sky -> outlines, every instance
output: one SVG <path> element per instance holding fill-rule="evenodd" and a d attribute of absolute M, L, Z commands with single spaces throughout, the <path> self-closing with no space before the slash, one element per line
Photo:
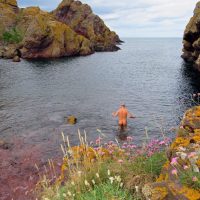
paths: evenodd
<path fill-rule="evenodd" d="M 80 2 L 85 3 L 90 5 L 94 13 L 100 16 L 104 21 L 107 26 L 112 30 L 116 32 L 121 37 L 182 37 L 186 25 L 191 17 L 192 17 L 195 6 L 198 1 L 194 0 L 83 0 Z M 61 1 L 62 0 L 18 0 L 19 7 L 38 6 L 44 10 L 50 11 L 56 8 Z"/>

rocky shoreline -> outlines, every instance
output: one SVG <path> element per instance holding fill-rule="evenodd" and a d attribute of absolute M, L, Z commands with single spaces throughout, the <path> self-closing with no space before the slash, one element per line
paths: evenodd
<path fill-rule="evenodd" d="M 0 18 L 0 57 L 2 58 L 13 59 L 13 61 L 20 61 L 20 58 L 28 59 L 47 58 L 57 58 L 67 56 L 84 56 L 89 55 L 97 51 L 116 51 L 120 49 L 117 45 L 122 42 L 117 34 L 109 29 L 104 23 L 101 18 L 93 13 L 89 5 L 83 4 L 79 1 L 71 0 L 63 0 L 57 8 L 51 12 L 46 12 L 37 7 L 18 8 L 16 0 L 0 0 L 0 7 L 1 11 Z"/>

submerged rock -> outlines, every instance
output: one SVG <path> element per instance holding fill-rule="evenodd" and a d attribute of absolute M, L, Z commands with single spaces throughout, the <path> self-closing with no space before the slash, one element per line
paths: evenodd
<path fill-rule="evenodd" d="M 1 11 L 0 18 L 0 45 L 9 46 L 11 43 L 21 47 L 16 49 L 21 53 L 16 56 L 29 59 L 38 58 L 55 58 L 65 56 L 89 55 L 97 51 L 114 51 L 120 48 L 116 46 L 120 41 L 118 35 L 110 30 L 98 16 L 94 14 L 91 9 L 87 4 L 83 4 L 79 1 L 69 0 L 63 0 L 57 9 L 56 9 L 50 13 L 43 11 L 38 7 L 18 8 L 16 0 L 0 0 L 0 7 Z M 13 53 L 9 53 L 9 51 L 4 48 L 4 52 L 0 51 L 0 57 L 13 58 L 17 55 Z"/>
<path fill-rule="evenodd" d="M 77 118 L 76 117 L 72 115 L 73 116 L 69 116 L 67 119 L 67 122 L 72 125 L 76 124 L 77 122 Z"/>
<path fill-rule="evenodd" d="M 192 63 L 193 63 L 196 68 L 200 71 L 200 3 L 199 1 L 196 5 L 193 16 L 190 20 L 186 27 L 184 32 L 183 43 L 183 53 L 181 57 L 187 62 Z"/>

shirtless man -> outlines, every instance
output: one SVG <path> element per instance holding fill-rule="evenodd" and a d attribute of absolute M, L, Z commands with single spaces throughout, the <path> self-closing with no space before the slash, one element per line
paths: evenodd
<path fill-rule="evenodd" d="M 114 117 L 118 116 L 118 122 L 120 130 L 122 130 L 126 129 L 127 125 L 127 117 L 131 118 L 135 118 L 135 116 L 134 116 L 130 113 L 129 112 L 126 107 L 125 104 L 121 104 L 121 105 L 118 111 L 112 113 L 113 118 Z"/>

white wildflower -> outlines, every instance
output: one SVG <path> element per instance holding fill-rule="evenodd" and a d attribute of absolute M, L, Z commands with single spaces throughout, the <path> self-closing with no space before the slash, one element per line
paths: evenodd
<path fill-rule="evenodd" d="M 84 182 L 86 186 L 89 186 L 90 185 L 86 179 L 85 182 Z"/>
<path fill-rule="evenodd" d="M 120 183 L 120 187 L 122 188 L 123 187 L 123 183 Z"/>
<path fill-rule="evenodd" d="M 113 183 L 114 179 L 114 177 L 109 177 L 111 184 Z"/>
<path fill-rule="evenodd" d="M 67 196 L 64 192 L 63 195 L 62 193 L 63 197 L 67 197 Z"/>
<path fill-rule="evenodd" d="M 93 180 L 92 181 L 92 182 L 95 186 L 95 181 Z"/>
<path fill-rule="evenodd" d="M 108 176 L 110 176 L 110 172 L 109 168 L 107 172 Z"/>
<path fill-rule="evenodd" d="M 78 171 L 78 176 L 80 177 L 82 172 L 80 171 Z"/>
<path fill-rule="evenodd" d="M 99 174 L 97 173 L 96 172 L 96 177 L 99 178 Z"/>
<path fill-rule="evenodd" d="M 74 187 L 75 184 L 73 180 L 71 183 L 71 185 L 73 185 Z"/>
<path fill-rule="evenodd" d="M 121 177 L 119 176 L 115 176 L 115 178 L 117 182 L 121 182 Z"/>
<path fill-rule="evenodd" d="M 68 196 L 72 196 L 72 195 L 70 191 L 67 192 Z"/>
<path fill-rule="evenodd" d="M 135 189 L 138 194 L 139 191 L 139 187 L 137 186 L 135 186 Z"/>

